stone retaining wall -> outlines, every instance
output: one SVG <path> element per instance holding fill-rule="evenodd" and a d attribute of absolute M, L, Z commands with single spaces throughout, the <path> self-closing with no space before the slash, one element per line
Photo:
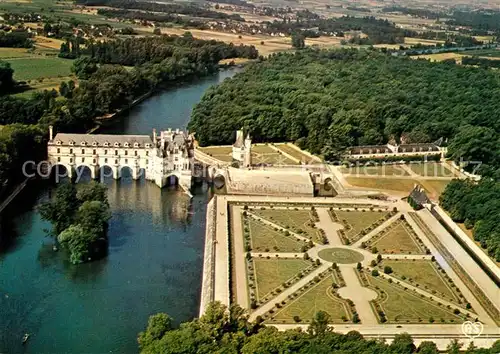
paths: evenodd
<path fill-rule="evenodd" d="M 215 250 L 214 243 L 216 232 L 216 205 L 215 200 L 217 199 L 213 197 L 207 205 L 205 241 L 203 266 L 202 285 L 199 316 L 203 315 L 208 304 L 214 301 L 214 287 L 215 279 L 214 281 L 215 271 Z"/>

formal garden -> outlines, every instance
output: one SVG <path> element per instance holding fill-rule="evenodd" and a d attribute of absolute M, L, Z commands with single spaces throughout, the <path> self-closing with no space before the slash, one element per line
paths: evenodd
<path fill-rule="evenodd" d="M 404 218 L 404 214 L 400 216 L 402 217 L 389 225 L 379 233 L 362 244 L 362 247 L 371 249 L 375 252 L 380 252 L 386 254 L 425 254 L 430 253 L 422 241 Z"/>
<path fill-rule="evenodd" d="M 355 242 L 396 214 L 397 210 L 390 211 L 386 210 L 370 208 L 369 209 L 365 208 L 352 207 L 350 208 L 330 208 L 329 211 L 330 216 L 333 222 L 341 224 L 344 228 L 340 232 L 340 236 L 343 243 L 347 245 L 351 244 Z"/>

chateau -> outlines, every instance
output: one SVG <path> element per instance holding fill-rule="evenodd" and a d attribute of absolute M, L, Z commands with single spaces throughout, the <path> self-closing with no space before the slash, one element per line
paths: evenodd
<path fill-rule="evenodd" d="M 153 135 L 137 135 L 73 134 L 59 133 L 53 136 L 53 127 L 49 128 L 48 159 L 52 166 L 61 165 L 67 169 L 70 179 L 74 174 L 75 169 L 84 166 L 90 168 L 91 178 L 98 178 L 102 167 L 107 166 L 111 169 L 115 179 L 120 178 L 122 167 L 130 168 L 133 179 L 137 179 L 144 175 L 147 180 L 153 181 L 161 188 L 167 185 L 175 177 L 181 186 L 190 188 L 192 176 L 192 159 L 194 155 L 194 137 L 178 129 L 161 131 L 159 135 L 153 129 Z"/>

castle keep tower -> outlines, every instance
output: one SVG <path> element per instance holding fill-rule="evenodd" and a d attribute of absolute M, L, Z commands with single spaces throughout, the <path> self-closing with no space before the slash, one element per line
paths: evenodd
<path fill-rule="evenodd" d="M 238 130 L 236 133 L 236 138 L 235 142 L 232 147 L 232 156 L 234 160 L 239 161 L 241 165 L 245 167 L 250 166 L 252 162 L 251 159 L 251 146 L 252 142 L 251 138 L 248 133 L 245 139 L 243 130 Z"/>

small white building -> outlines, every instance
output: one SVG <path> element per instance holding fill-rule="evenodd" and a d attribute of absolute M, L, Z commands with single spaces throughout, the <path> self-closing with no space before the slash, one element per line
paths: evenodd
<path fill-rule="evenodd" d="M 186 188 L 190 188 L 191 184 L 194 152 L 194 137 L 178 129 L 174 131 L 170 128 L 166 131 L 161 131 L 159 137 L 154 129 L 153 136 L 143 135 L 68 134 L 60 133 L 54 136 L 52 127 L 50 126 L 48 146 L 48 160 L 52 166 L 61 165 L 65 167 L 70 178 L 74 175 L 76 169 L 84 166 L 90 168 L 91 178 L 98 178 L 103 167 L 108 166 L 111 170 L 115 179 L 120 178 L 122 167 L 130 168 L 133 179 L 137 179 L 144 175 L 147 180 L 153 181 L 161 188 L 167 185 L 170 177 L 175 176 L 179 184 Z"/>
<path fill-rule="evenodd" d="M 235 142 L 232 146 L 232 158 L 237 161 L 238 161 L 245 167 L 250 166 L 252 161 L 251 160 L 251 149 L 252 141 L 250 136 L 248 133 L 246 138 L 244 138 L 244 134 L 243 130 L 238 130 L 236 133 L 236 138 Z"/>

